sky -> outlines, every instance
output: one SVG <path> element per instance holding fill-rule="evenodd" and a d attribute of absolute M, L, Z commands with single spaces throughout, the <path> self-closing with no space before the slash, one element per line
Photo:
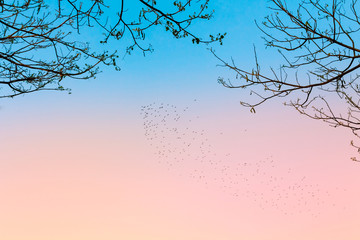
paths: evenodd
<path fill-rule="evenodd" d="M 358 187 L 360 164 L 349 159 L 358 154 L 350 145 L 350 140 L 355 139 L 347 129 L 331 128 L 325 123 L 308 119 L 282 103 L 281 98 L 259 106 L 255 115 L 238 103 L 249 98 L 247 92 L 222 87 L 217 81 L 218 76 L 232 77 L 231 72 L 221 67 L 206 47 L 193 45 L 190 40 L 176 40 L 155 30 L 149 37 L 155 51 L 145 56 L 135 53 L 120 60 L 120 73 L 106 67 L 95 79 L 83 81 L 66 81 L 66 87 L 72 88 L 72 95 L 61 92 L 40 92 L 0 101 L 0 239 L 13 240 L 98 240 L 102 239 L 151 240 L 195 240 L 246 239 L 250 240 L 321 239 L 359 239 L 360 191 Z M 253 62 L 253 43 L 259 50 L 259 58 L 264 64 L 277 62 L 278 58 L 262 46 L 261 33 L 254 24 L 254 19 L 261 20 L 268 12 L 268 1 L 230 1 L 212 1 L 216 10 L 214 18 L 193 28 L 201 32 L 228 32 L 223 46 L 211 45 L 221 57 L 235 60 L 239 66 L 251 67 Z"/>

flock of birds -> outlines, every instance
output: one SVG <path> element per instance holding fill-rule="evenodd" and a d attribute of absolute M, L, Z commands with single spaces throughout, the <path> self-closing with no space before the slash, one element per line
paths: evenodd
<path fill-rule="evenodd" d="M 237 154 L 225 151 L 216 146 L 219 139 L 224 137 L 222 132 L 216 133 L 203 129 L 204 123 L 200 117 L 192 112 L 189 107 L 181 107 L 171 104 L 155 102 L 141 107 L 141 113 L 145 137 L 149 142 L 159 163 L 163 165 L 169 170 L 192 178 L 208 186 L 218 187 L 226 193 L 238 198 L 246 198 L 264 209 L 270 209 L 287 214 L 310 214 L 314 216 L 320 215 L 326 208 L 330 208 L 335 206 L 331 192 L 320 184 L 298 173 L 290 167 L 285 167 L 271 156 L 260 159 L 243 159 Z"/>

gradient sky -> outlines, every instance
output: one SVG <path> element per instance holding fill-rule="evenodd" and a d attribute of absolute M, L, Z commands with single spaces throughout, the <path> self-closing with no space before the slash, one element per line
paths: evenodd
<path fill-rule="evenodd" d="M 221 87 L 217 82 L 217 76 L 232 76 L 230 72 L 220 67 L 206 46 L 194 46 L 190 40 L 176 40 L 155 30 L 149 37 L 155 51 L 145 57 L 136 53 L 120 61 L 121 72 L 116 72 L 107 68 L 94 80 L 69 82 L 65 85 L 72 88 L 72 95 L 56 92 L 43 92 L 0 101 L 0 240 L 119 240 L 221 240 L 254 240 L 341 239 L 360 240 L 359 224 L 360 214 L 359 164 L 349 159 L 358 154 L 349 144 L 354 137 L 345 129 L 334 129 L 321 122 L 310 120 L 283 106 L 281 99 L 270 102 L 258 108 L 255 115 L 239 105 L 240 100 L 248 99 L 247 93 Z M 266 1 L 212 1 L 216 10 L 215 19 L 195 27 L 204 32 L 228 32 L 223 46 L 212 45 L 223 58 L 233 57 L 239 66 L 252 67 L 254 42 L 257 46 L 261 60 L 265 63 L 274 63 L 277 57 L 264 50 L 254 19 L 261 19 L 268 13 Z"/>

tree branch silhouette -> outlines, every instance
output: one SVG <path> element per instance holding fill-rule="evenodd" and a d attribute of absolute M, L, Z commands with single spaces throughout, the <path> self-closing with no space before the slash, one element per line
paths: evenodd
<path fill-rule="evenodd" d="M 209 20 L 214 12 L 208 10 L 209 0 L 171 1 L 172 6 L 158 3 L 154 0 L 141 0 L 131 1 L 133 5 L 131 14 L 126 6 L 131 2 L 124 0 L 117 2 L 118 11 L 115 15 L 110 13 L 115 7 L 106 5 L 107 0 L 89 0 L 83 2 L 79 0 L 59 0 L 55 1 L 35 0 L 11 0 L 0 2 L 0 98 L 13 97 L 42 90 L 70 90 L 61 86 L 61 81 L 66 78 L 79 79 L 87 79 L 95 77 L 100 71 L 102 65 L 112 66 L 117 70 L 121 70 L 116 60 L 119 54 L 112 43 L 110 50 L 106 50 L 111 41 L 124 39 L 124 44 L 129 44 L 126 49 L 126 55 L 137 49 L 144 53 L 152 51 L 151 44 L 145 40 L 146 32 L 155 27 L 162 27 L 176 38 L 190 38 L 195 43 L 201 43 L 222 42 L 224 35 L 210 36 L 206 40 L 191 31 L 190 25 L 198 20 Z M 101 38 L 100 43 L 103 48 L 90 41 L 83 41 L 82 34 L 93 30 L 94 35 Z"/>
<path fill-rule="evenodd" d="M 359 2 L 355 0 L 334 0 L 330 1 L 314 0 L 302 0 L 297 3 L 295 8 L 289 7 L 286 0 L 270 0 L 272 15 L 266 16 L 262 24 L 255 23 L 264 35 L 266 47 L 277 49 L 284 62 L 277 68 L 270 66 L 268 71 L 264 71 L 255 51 L 255 68 L 248 70 L 236 66 L 234 61 L 228 62 L 216 54 L 213 49 L 212 52 L 224 66 L 236 74 L 236 80 L 219 78 L 219 83 L 228 88 L 250 89 L 250 94 L 255 94 L 259 100 L 252 103 L 240 102 L 245 106 L 250 108 L 253 113 L 256 107 L 271 99 L 279 97 L 286 97 L 285 105 L 293 107 L 301 114 L 311 118 L 329 123 L 332 127 L 342 127 L 350 129 L 355 136 L 359 137 L 360 123 L 360 85 L 358 81 L 360 64 L 360 49 L 358 45 L 360 29 Z"/>

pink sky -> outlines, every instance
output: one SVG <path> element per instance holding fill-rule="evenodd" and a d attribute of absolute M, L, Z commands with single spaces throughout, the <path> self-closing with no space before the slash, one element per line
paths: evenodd
<path fill-rule="evenodd" d="M 134 112 L 123 110 L 116 111 L 100 110 L 97 116 L 87 110 L 65 117 L 67 112 L 41 115 L 41 107 L 31 112 L 23 108 L 20 100 L 17 112 L 5 107 L 2 122 L 0 176 L 0 238 L 8 240 L 29 240 L 128 239 L 132 240 L 143 239 L 252 239 L 256 240 L 279 239 L 359 239 L 358 220 L 360 216 L 358 178 L 359 165 L 349 160 L 350 156 L 357 153 L 349 146 L 351 136 L 318 122 L 302 118 L 288 109 L 277 115 L 271 115 L 268 109 L 253 115 L 246 110 L 216 107 L 202 108 L 208 103 L 200 99 L 196 102 L 163 104 L 154 102 L 146 120 L 140 113 L 141 105 Z M 150 124 L 147 137 L 142 124 Z M 169 115 L 166 123 L 162 122 L 166 110 Z M 163 151 L 167 152 L 166 156 L 159 154 Z M 28 119 L 25 125 L 22 119 Z M 181 140 L 174 140 L 181 135 Z"/>

